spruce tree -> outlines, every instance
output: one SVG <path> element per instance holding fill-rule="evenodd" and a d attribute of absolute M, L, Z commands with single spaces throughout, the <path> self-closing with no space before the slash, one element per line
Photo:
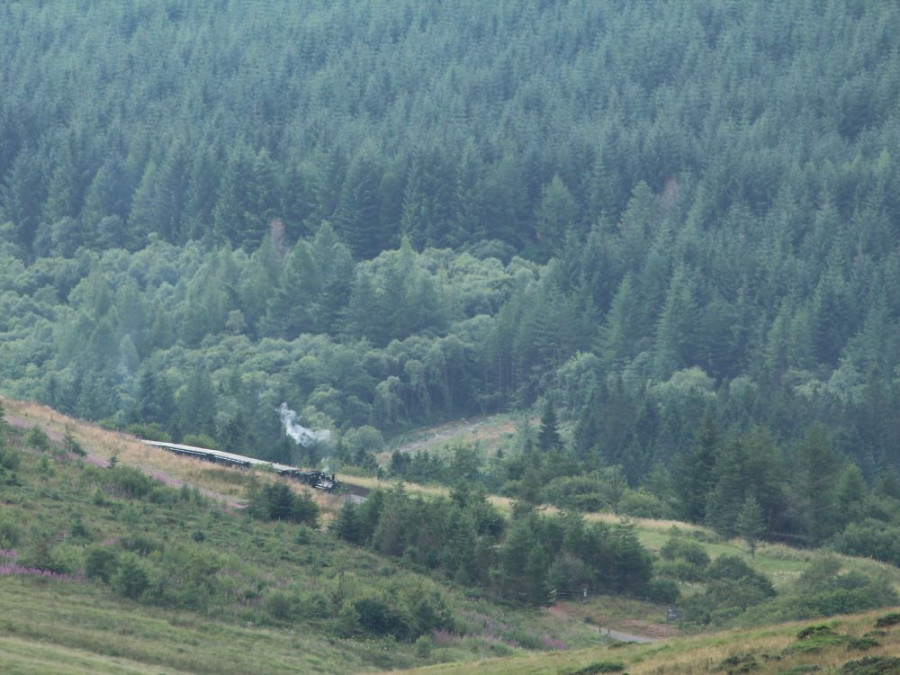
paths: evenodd
<path fill-rule="evenodd" d="M 755 552 L 759 542 L 765 532 L 765 526 L 762 509 L 759 503 L 754 496 L 750 495 L 745 501 L 738 515 L 735 527 L 738 535 L 744 540 L 747 545 L 752 557 L 755 557 Z"/>
<path fill-rule="evenodd" d="M 557 416 L 552 402 L 548 401 L 545 406 L 541 421 L 538 439 L 538 447 L 544 453 L 561 449 L 562 445 L 562 441 L 559 433 Z"/>
<path fill-rule="evenodd" d="M 690 522 L 703 523 L 707 512 L 707 503 L 713 484 L 713 471 L 720 442 L 716 421 L 712 413 L 707 411 L 702 422 L 693 446 L 679 466 L 677 477 L 677 487 L 684 515 Z"/>
<path fill-rule="evenodd" d="M 715 483 L 707 502 L 706 513 L 706 523 L 724 536 L 732 536 L 736 533 L 737 521 L 743 504 L 745 500 L 746 482 L 745 462 L 746 458 L 744 446 L 740 439 L 732 439 L 721 446 L 717 455 L 713 475 Z"/>

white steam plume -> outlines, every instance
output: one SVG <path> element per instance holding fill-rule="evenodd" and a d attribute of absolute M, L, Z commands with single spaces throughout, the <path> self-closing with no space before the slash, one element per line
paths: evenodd
<path fill-rule="evenodd" d="M 307 428 L 296 422 L 297 417 L 297 413 L 287 407 L 286 403 L 282 403 L 279 409 L 279 414 L 283 425 L 287 434 L 294 439 L 298 445 L 305 446 L 315 442 L 330 442 L 331 434 L 330 430 L 316 430 Z"/>

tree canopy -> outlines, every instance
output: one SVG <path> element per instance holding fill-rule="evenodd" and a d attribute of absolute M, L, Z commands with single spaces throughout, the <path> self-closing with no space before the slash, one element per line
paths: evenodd
<path fill-rule="evenodd" d="M 0 6 L 0 381 L 6 394 L 40 400 L 70 414 L 176 439 L 192 433 L 282 460 L 317 461 L 326 450 L 374 470 L 373 439 L 458 417 L 539 406 L 546 414 L 535 452 L 511 459 L 503 479 L 533 497 L 579 475 L 584 503 L 603 498 L 611 476 L 627 481 L 645 510 L 665 506 L 730 533 L 742 530 L 765 528 L 819 543 L 839 534 L 841 498 L 862 517 L 893 517 L 870 500 L 895 499 L 883 477 L 881 495 L 870 491 L 877 479 L 899 471 L 900 268 L 897 142 L 900 137 L 900 9 L 889 3 L 795 1 L 656 3 L 605 2 L 429 3 L 387 0 L 246 3 L 138 0 L 109 4 L 50 0 Z M 277 410 L 285 401 L 305 423 L 336 432 L 333 449 L 287 446 Z M 404 470 L 428 473 L 432 459 L 409 460 Z M 823 481 L 842 477 L 845 490 L 822 489 Z"/>

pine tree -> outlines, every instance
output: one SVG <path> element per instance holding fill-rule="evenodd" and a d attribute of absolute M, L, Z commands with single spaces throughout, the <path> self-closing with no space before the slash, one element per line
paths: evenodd
<path fill-rule="evenodd" d="M 587 459 L 591 454 L 600 451 L 598 445 L 602 430 L 601 406 L 605 403 L 605 384 L 601 383 L 590 388 L 587 393 L 576 422 L 573 437 L 574 448 L 580 459 Z"/>
<path fill-rule="evenodd" d="M 453 232 L 454 216 L 456 212 L 453 168 L 447 151 L 436 148 L 430 148 L 416 153 L 409 167 L 403 201 L 403 211 L 401 219 L 401 233 L 418 247 L 442 247 L 458 245 Z"/>
<path fill-rule="evenodd" d="M 665 303 L 656 326 L 655 345 L 655 372 L 658 379 L 665 380 L 675 371 L 695 364 L 696 360 L 692 351 L 695 346 L 698 317 L 695 296 L 695 284 L 691 271 L 680 265 L 673 274 L 666 296 Z"/>
<path fill-rule="evenodd" d="M 838 456 L 826 431 L 820 424 L 809 428 L 795 450 L 792 466 L 792 475 L 794 506 L 800 513 L 802 530 L 811 543 L 820 543 L 833 533 L 840 521 L 838 517 L 836 489 L 840 467 Z"/>
<path fill-rule="evenodd" d="M 186 432 L 197 434 L 205 434 L 214 438 L 216 434 L 216 421 L 217 405 L 215 389 L 207 368 L 201 363 L 194 368 L 189 377 L 183 394 L 179 396 L 178 405 L 181 415 L 182 429 Z"/>
<path fill-rule="evenodd" d="M 74 141 L 68 140 L 61 143 L 53 158 L 53 169 L 48 186 L 47 198 L 43 206 L 43 220 L 48 223 L 54 223 L 64 218 L 76 218 L 79 212 L 81 204 L 81 197 L 84 187 L 81 183 L 79 175 L 79 170 L 75 162 L 73 147 Z"/>
<path fill-rule="evenodd" d="M 184 240 L 197 239 L 211 234 L 214 221 L 214 212 L 221 175 L 219 159 L 213 149 L 207 144 L 201 144 L 195 149 L 189 171 L 189 182 L 187 187 L 185 221 L 182 229 Z"/>
<path fill-rule="evenodd" d="M 612 509 L 614 514 L 618 515 L 619 511 L 619 507 L 628 487 L 628 482 L 621 466 L 617 465 L 603 469 L 601 476 L 602 494 Z"/>
<path fill-rule="evenodd" d="M 559 433 L 557 416 L 552 402 L 548 401 L 545 406 L 541 419 L 540 427 L 538 437 L 538 446 L 541 451 L 545 453 L 553 451 L 559 451 L 562 447 L 562 440 Z"/>
<path fill-rule="evenodd" d="M 738 515 L 735 525 L 736 532 L 743 539 L 747 545 L 752 557 L 755 557 L 755 552 L 758 545 L 759 541 L 765 533 L 765 526 L 762 509 L 759 503 L 754 496 L 750 495 L 747 498 Z"/>
<path fill-rule="evenodd" d="M 0 187 L 0 200 L 5 218 L 12 222 L 18 244 L 29 250 L 36 237 L 41 215 L 41 208 L 46 192 L 44 166 L 41 158 L 37 153 L 24 148 L 16 156 L 4 182 Z"/>
<path fill-rule="evenodd" d="M 613 372 L 620 372 L 629 359 L 636 353 L 636 342 L 639 327 L 636 306 L 638 299 L 631 274 L 627 274 L 620 283 L 612 299 L 610 308 L 600 332 L 599 341 L 599 349 L 604 365 Z"/>
<path fill-rule="evenodd" d="M 344 503 L 330 527 L 336 534 L 340 538 L 351 543 L 358 544 L 363 544 L 357 505 L 349 501 Z"/>
<path fill-rule="evenodd" d="M 732 439 L 720 446 L 713 471 L 714 485 L 707 501 L 706 516 L 706 523 L 725 536 L 735 535 L 739 515 L 746 498 L 745 467 L 746 455 L 741 439 Z"/>
<path fill-rule="evenodd" d="M 560 252 L 567 235 L 575 224 L 578 215 L 576 203 L 571 193 L 559 175 L 555 175 L 551 181 L 542 188 L 542 196 L 536 219 L 540 244 L 547 257 Z"/>
<path fill-rule="evenodd" d="M 719 434 L 713 414 L 708 410 L 703 418 L 693 446 L 676 473 L 678 490 L 685 516 L 693 523 L 702 523 L 706 517 L 706 507 L 713 484 L 713 472 L 716 462 L 716 456 L 719 450 Z"/>
<path fill-rule="evenodd" d="M 134 187 L 131 183 L 131 178 L 126 170 L 123 158 L 117 154 L 112 154 L 98 169 L 86 192 L 80 218 L 83 230 L 89 238 L 88 244 L 95 244 L 98 225 L 106 216 L 116 216 L 122 224 L 127 217 L 131 197 Z M 122 245 L 130 249 L 137 248 L 144 239 L 129 232 L 123 232 L 115 239 L 120 239 Z"/>
<path fill-rule="evenodd" d="M 383 226 L 380 220 L 380 189 L 384 169 L 379 160 L 379 156 L 373 145 L 369 143 L 363 145 L 350 164 L 341 192 L 335 222 L 343 240 L 351 249 L 356 259 L 371 259 L 388 246 L 390 238 L 387 228 Z"/>

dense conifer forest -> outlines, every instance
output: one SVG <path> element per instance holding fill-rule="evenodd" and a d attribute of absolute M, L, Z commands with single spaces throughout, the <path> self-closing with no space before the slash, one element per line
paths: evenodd
<path fill-rule="evenodd" d="M 705 522 L 725 534 L 752 533 L 900 562 L 900 168 L 900 7 L 857 0 L 685 2 L 325 0 L 252 2 L 175 0 L 82 1 L 34 0 L 0 5 L 0 385 L 6 395 L 39 400 L 63 412 L 156 438 L 187 439 L 273 460 L 379 470 L 374 456 L 405 430 L 468 416 L 528 411 L 541 419 L 497 459 L 460 447 L 448 458 L 397 454 L 382 473 L 453 483 L 462 477 L 523 501 Z M 331 444 L 300 448 L 285 436 L 278 410 L 282 402 L 298 412 L 303 425 L 333 431 Z"/>

